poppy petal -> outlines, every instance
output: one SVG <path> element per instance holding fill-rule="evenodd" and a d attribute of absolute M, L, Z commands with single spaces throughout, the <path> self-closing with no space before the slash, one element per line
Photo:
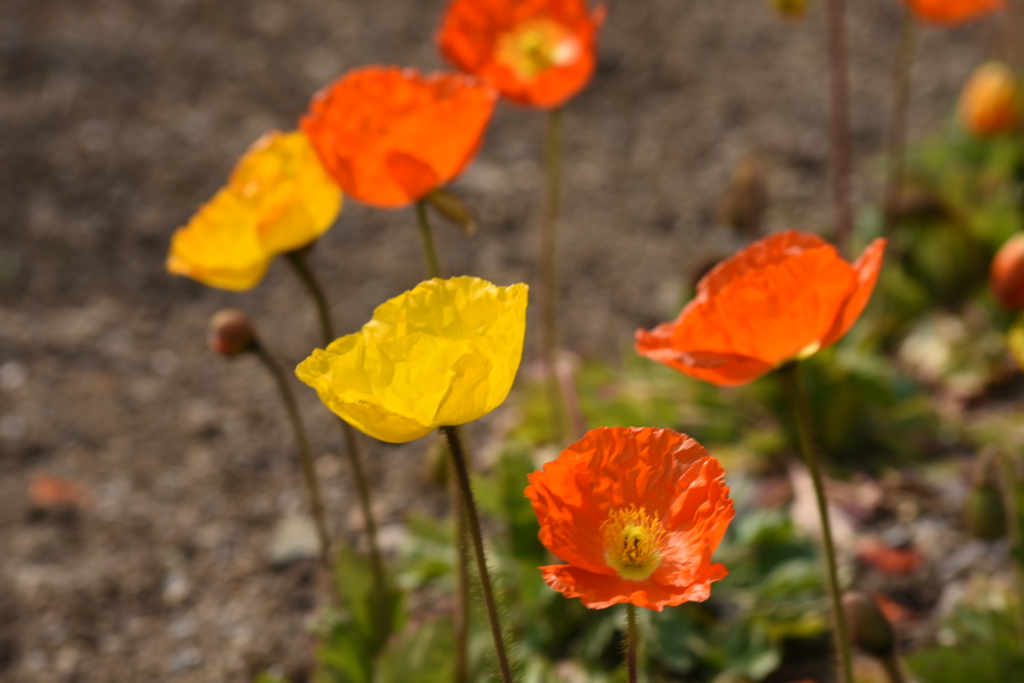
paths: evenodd
<path fill-rule="evenodd" d="M 714 564 L 695 583 L 677 586 L 661 584 L 651 580 L 634 581 L 615 575 L 597 574 L 574 565 L 555 565 L 540 567 L 544 580 L 549 586 L 570 598 L 578 597 L 587 608 L 600 609 L 626 602 L 660 612 L 665 606 L 673 606 L 689 602 L 698 602 L 706 600 L 710 596 L 711 584 L 729 574 L 722 564 Z"/>
<path fill-rule="evenodd" d="M 448 6 L 438 34 L 438 42 L 442 55 L 459 69 L 477 76 L 494 86 L 505 98 L 518 104 L 545 109 L 558 108 L 585 87 L 596 68 L 596 37 L 605 15 L 604 4 L 589 12 L 585 0 L 453 0 Z M 552 52 L 540 63 L 532 66 L 530 59 L 536 57 L 538 42 Z"/>
<path fill-rule="evenodd" d="M 390 67 L 369 67 L 354 70 L 337 80 L 315 96 L 301 125 L 328 172 L 348 194 L 362 202 L 385 208 L 397 208 L 413 203 L 457 176 L 477 152 L 494 107 L 497 94 L 489 87 L 461 74 L 440 74 L 423 75 L 413 70 Z"/>
<path fill-rule="evenodd" d="M 919 19 L 937 24 L 952 25 L 966 22 L 977 18 L 985 14 L 1002 9 L 1006 4 L 1005 0 L 907 0 L 907 4 Z"/>
<path fill-rule="evenodd" d="M 853 268 L 856 273 L 856 285 L 854 290 L 843 305 L 832 329 L 825 337 L 822 342 L 822 347 L 828 346 L 843 337 L 860 317 L 867 305 L 876 285 L 883 261 L 887 240 L 883 238 L 877 238 L 869 245 L 853 264 Z"/>

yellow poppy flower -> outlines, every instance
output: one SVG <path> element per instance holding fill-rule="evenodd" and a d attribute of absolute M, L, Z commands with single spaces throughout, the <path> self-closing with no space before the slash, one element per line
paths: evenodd
<path fill-rule="evenodd" d="M 190 277 L 213 287 L 238 291 L 250 289 L 261 281 L 273 256 L 300 248 L 314 241 L 332 225 L 341 207 L 342 192 L 325 171 L 304 134 L 300 132 L 282 133 L 274 130 L 256 142 L 239 161 L 231 174 L 228 184 L 193 216 L 188 225 L 175 231 L 167 261 L 168 272 Z"/>
<path fill-rule="evenodd" d="M 512 386 L 522 355 L 528 288 L 524 283 L 503 288 L 476 277 L 429 280 L 376 308 L 372 319 L 359 332 L 337 339 L 324 350 L 318 349 L 295 370 L 300 379 L 316 389 L 322 401 L 340 417 L 371 436 L 386 442 L 403 443 L 423 437 L 438 427 L 464 424 L 487 414 L 503 402 Z"/>

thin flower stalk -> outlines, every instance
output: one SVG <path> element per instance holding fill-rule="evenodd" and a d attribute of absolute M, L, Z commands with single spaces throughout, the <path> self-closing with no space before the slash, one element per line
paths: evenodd
<path fill-rule="evenodd" d="M 375 586 L 380 606 L 385 604 L 386 587 L 383 562 L 378 543 L 376 522 L 372 509 L 371 490 L 366 475 L 356 434 L 351 425 L 343 419 L 339 421 L 345 444 L 345 449 L 356 487 L 363 516 Z M 287 260 L 315 303 L 324 344 L 328 344 L 334 340 L 334 329 L 329 307 L 324 290 L 319 281 L 305 259 L 305 252 L 300 250 L 288 253 Z"/>
<path fill-rule="evenodd" d="M 468 532 L 473 544 L 482 591 L 490 625 L 500 672 L 503 683 L 513 683 L 508 655 L 506 651 L 495 597 L 488 568 L 478 514 L 472 492 L 466 460 L 456 427 L 447 426 L 440 429 L 448 441 L 452 465 L 462 497 L 468 525 Z"/>
<path fill-rule="evenodd" d="M 852 659 L 846 621 L 843 612 L 836 554 L 820 465 L 812 440 L 807 401 L 800 378 L 797 363 L 791 363 L 779 369 L 793 408 L 801 452 L 807 464 L 812 480 L 822 529 L 823 547 L 826 563 L 826 576 L 832 615 L 834 644 L 839 662 L 838 680 L 842 683 L 853 683 Z"/>
<path fill-rule="evenodd" d="M 541 350 L 548 391 L 548 396 L 552 419 L 552 437 L 555 442 L 560 441 L 565 432 L 565 406 L 558 378 L 557 362 L 558 350 L 557 315 L 558 284 L 557 271 L 557 231 L 561 199 L 562 108 L 555 108 L 548 113 L 545 152 L 546 183 L 544 209 L 541 226 L 539 260 L 541 303 Z"/>
<path fill-rule="evenodd" d="M 639 646 L 639 630 L 637 622 L 636 609 L 635 604 L 629 603 L 627 606 L 627 661 L 628 677 L 629 683 L 637 683 L 638 677 L 637 654 Z"/>
<path fill-rule="evenodd" d="M 309 497 L 310 512 L 315 524 L 320 544 L 320 558 L 325 567 L 329 565 L 329 553 L 331 544 L 322 497 L 314 460 L 305 428 L 292 391 L 280 366 L 270 354 L 262 343 L 254 339 L 250 347 L 273 377 L 292 426 L 298 450 L 299 460 Z"/>
<path fill-rule="evenodd" d="M 895 227 L 895 222 L 900 214 L 902 201 L 902 187 L 904 180 L 906 161 L 906 142 L 908 125 L 909 101 L 912 79 L 912 71 L 918 35 L 918 23 L 909 12 L 905 12 L 902 21 L 900 37 L 893 65 L 892 96 L 891 110 L 887 146 L 887 163 L 888 169 L 883 204 L 883 211 L 885 232 L 889 234 Z"/>
<path fill-rule="evenodd" d="M 846 8 L 845 0 L 826 0 L 828 50 L 830 74 L 830 121 L 831 179 L 836 227 L 836 243 L 841 250 L 846 250 L 852 233 L 853 215 L 851 192 L 852 158 L 849 122 L 849 86 L 845 18 Z"/>
<path fill-rule="evenodd" d="M 442 270 L 435 246 L 432 229 L 427 212 L 427 200 L 421 200 L 416 203 L 415 208 L 426 261 L 430 277 L 435 278 L 439 278 L 443 277 Z"/>

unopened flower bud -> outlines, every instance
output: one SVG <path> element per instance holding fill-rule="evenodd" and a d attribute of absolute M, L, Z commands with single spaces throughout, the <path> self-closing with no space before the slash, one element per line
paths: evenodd
<path fill-rule="evenodd" d="M 224 309 L 211 316 L 208 328 L 208 344 L 213 351 L 229 358 L 251 350 L 255 341 L 255 335 L 253 327 L 248 317 L 240 311 L 233 309 Z"/>
<path fill-rule="evenodd" d="M 1009 67 L 1001 62 L 988 62 L 975 70 L 964 87 L 960 102 L 959 113 L 962 124 L 972 134 L 980 137 L 996 135 L 1013 131 L 1020 125 L 1022 114 L 1021 94 L 1017 79 Z"/>
<path fill-rule="evenodd" d="M 1005 242 L 1000 248 L 992 262 L 990 270 L 990 288 L 999 305 L 1008 311 L 1013 312 L 1024 310 L 1024 233 L 1018 233 Z"/>
<path fill-rule="evenodd" d="M 895 651 L 895 636 L 891 625 L 874 600 L 867 592 L 852 590 L 843 594 L 842 598 L 843 610 L 851 641 L 866 653 L 879 658 L 889 658 Z"/>
<path fill-rule="evenodd" d="M 972 536 L 981 540 L 992 541 L 1000 539 L 1006 534 L 1007 526 L 1007 521 L 1002 494 L 997 487 L 986 481 L 974 485 L 968 495 L 965 507 L 965 521 L 967 529 Z"/>
<path fill-rule="evenodd" d="M 806 13 L 808 0 L 769 0 L 769 3 L 777 13 L 787 18 L 796 19 L 802 18 Z"/>

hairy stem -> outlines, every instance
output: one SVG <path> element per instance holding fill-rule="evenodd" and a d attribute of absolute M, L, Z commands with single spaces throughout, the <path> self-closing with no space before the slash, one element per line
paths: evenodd
<path fill-rule="evenodd" d="M 821 469 L 811 438 L 809 411 L 797 363 L 791 363 L 779 370 L 784 379 L 794 412 L 801 452 L 807 464 L 812 480 L 822 528 L 823 544 L 827 573 L 827 582 L 832 614 L 834 644 L 839 661 L 838 682 L 843 683 L 853 683 L 851 654 L 846 622 L 842 606 L 836 554 Z"/>
<path fill-rule="evenodd" d="M 637 651 L 639 646 L 639 631 L 637 623 L 636 608 L 634 604 L 628 602 L 627 607 L 627 657 L 628 679 L 629 683 L 638 683 Z"/>
<path fill-rule="evenodd" d="M 458 477 L 453 460 L 449 459 L 449 495 L 454 526 L 456 557 L 457 590 L 453 610 L 453 619 L 456 644 L 455 675 L 455 683 L 468 683 L 468 627 L 471 603 L 468 549 L 466 530 L 466 514 L 458 483 Z"/>
<path fill-rule="evenodd" d="M 273 377 L 290 420 L 298 449 L 299 459 L 309 497 L 310 512 L 315 524 L 320 542 L 322 562 L 326 567 L 329 563 L 330 538 L 326 521 L 325 510 L 322 501 L 320 486 L 315 467 L 315 462 L 297 404 L 286 377 L 280 366 L 272 357 L 260 341 L 255 341 L 252 347 L 254 351 Z"/>
<path fill-rule="evenodd" d="M 851 199 L 851 181 L 852 159 L 849 122 L 849 103 L 848 58 L 846 45 L 845 0 L 826 0 L 828 51 L 830 72 L 830 111 L 831 180 L 836 226 L 836 242 L 841 250 L 848 249 L 853 225 L 853 215 Z"/>
<path fill-rule="evenodd" d="M 425 256 L 427 263 L 429 273 L 432 278 L 442 278 L 442 271 L 434 242 L 432 230 L 427 213 L 427 200 L 421 200 L 416 203 L 415 208 Z"/>
<path fill-rule="evenodd" d="M 564 433 L 564 406 L 556 368 L 558 348 L 557 317 L 558 286 L 557 279 L 557 230 L 561 199 L 562 123 L 562 109 L 551 110 L 548 115 L 545 148 L 546 188 L 540 239 L 539 266 L 541 307 L 541 354 L 546 376 L 554 440 L 559 441 Z"/>
<path fill-rule="evenodd" d="M 509 659 L 506 651 L 495 597 L 486 560 L 482 534 L 478 514 L 472 492 L 467 463 L 457 429 L 453 427 L 442 427 L 441 430 L 447 438 L 453 466 L 464 505 L 469 535 L 472 541 L 484 600 L 489 620 L 500 672 L 503 683 L 513 683 Z"/>

